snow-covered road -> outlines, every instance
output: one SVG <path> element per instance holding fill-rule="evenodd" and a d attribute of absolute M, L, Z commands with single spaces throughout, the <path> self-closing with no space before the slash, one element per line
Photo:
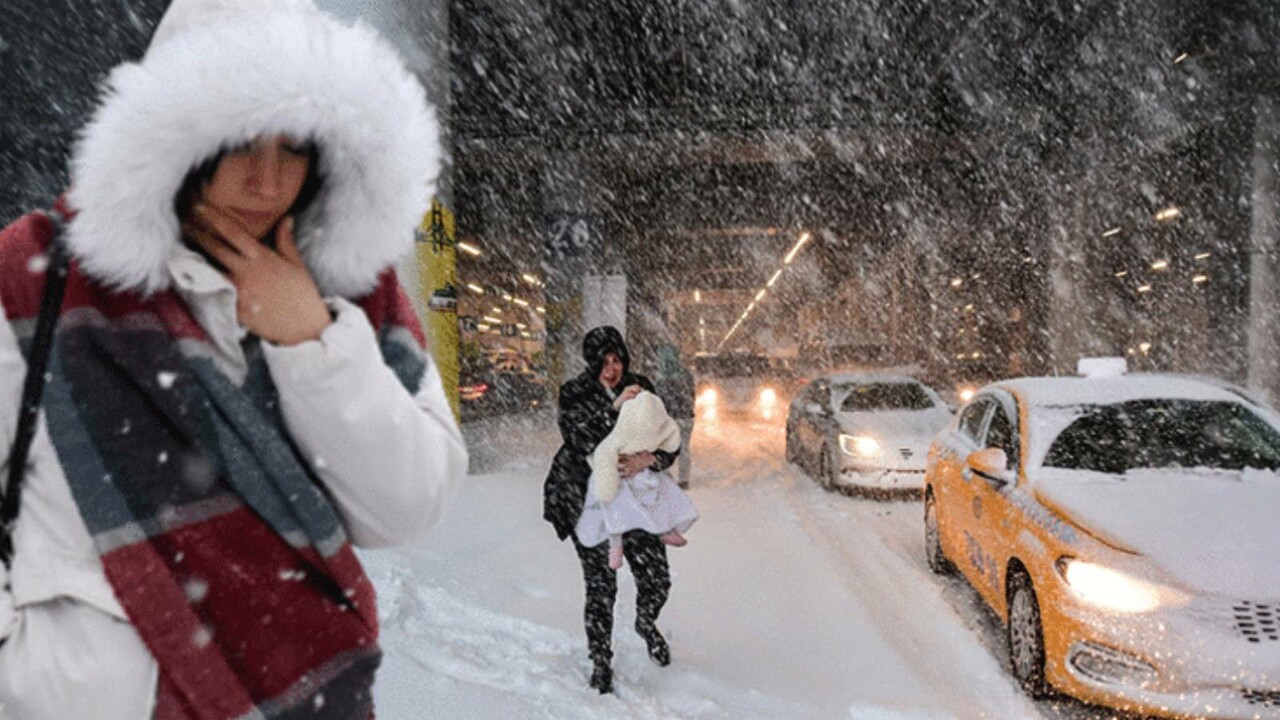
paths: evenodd
<path fill-rule="evenodd" d="M 443 523 L 415 547 L 363 554 L 380 593 L 385 661 L 376 690 L 380 717 L 391 720 L 445 717 L 469 719 L 730 718 L 838 719 L 1109 717 L 1070 702 L 1031 704 L 1004 671 L 999 628 L 961 581 L 934 578 L 925 567 L 919 505 L 915 502 L 876 503 L 824 492 L 783 460 L 781 425 L 741 422 L 701 425 L 694 437 L 694 500 L 702 514 L 686 548 L 670 551 L 674 587 L 659 624 L 671 642 L 675 662 L 665 670 L 652 665 L 634 632 L 634 582 L 621 570 L 615 641 L 616 696 L 599 696 L 585 686 L 589 668 L 581 624 L 582 580 L 573 548 L 558 542 L 541 517 L 541 483 L 556 443 L 553 426 L 545 418 L 479 423 L 467 428 L 476 473 Z"/>

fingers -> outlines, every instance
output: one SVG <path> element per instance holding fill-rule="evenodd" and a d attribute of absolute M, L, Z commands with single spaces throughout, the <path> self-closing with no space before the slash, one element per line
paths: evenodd
<path fill-rule="evenodd" d="M 297 247 L 294 235 L 294 220 L 292 216 L 287 216 L 278 224 L 276 232 L 276 248 L 280 255 L 290 262 L 300 267 L 305 266 L 302 257 Z"/>
<path fill-rule="evenodd" d="M 192 223 L 185 227 L 186 234 L 201 248 L 233 275 L 248 261 L 218 235 L 202 226 Z"/>
<path fill-rule="evenodd" d="M 265 248 L 234 219 L 225 213 L 213 207 L 200 203 L 195 206 L 193 215 L 196 222 L 218 236 L 231 248 L 246 259 L 253 260 L 257 258 Z"/>

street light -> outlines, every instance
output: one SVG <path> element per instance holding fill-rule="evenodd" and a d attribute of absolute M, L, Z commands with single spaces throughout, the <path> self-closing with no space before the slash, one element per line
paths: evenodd
<path fill-rule="evenodd" d="M 811 238 L 810 233 L 804 231 L 800 236 L 795 246 L 789 251 L 784 260 L 784 265 L 789 265 L 799 251 Z"/>

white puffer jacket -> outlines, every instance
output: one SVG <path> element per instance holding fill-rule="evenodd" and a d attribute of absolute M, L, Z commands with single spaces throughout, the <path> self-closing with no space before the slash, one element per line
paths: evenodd
<path fill-rule="evenodd" d="M 366 27 L 350 27 L 314 9 L 308 0 L 175 0 L 144 60 L 114 70 L 102 106 L 84 132 L 73 159 L 71 205 L 79 213 L 68 229 L 67 244 L 85 273 L 106 285 L 145 292 L 173 288 L 182 296 L 216 348 L 215 364 L 234 381 L 244 378 L 246 366 L 240 343 L 246 333 L 236 319 L 236 288 L 199 256 L 183 248 L 173 205 L 178 186 L 189 170 L 220 150 L 260 135 L 283 133 L 313 139 L 322 151 L 324 188 L 300 221 L 299 247 L 336 319 L 318 340 L 287 347 L 264 344 L 264 355 L 279 395 L 287 430 L 331 495 L 355 546 L 379 547 L 416 540 L 435 522 L 466 473 L 467 453 L 434 364 L 428 363 L 417 396 L 410 394 L 384 363 L 371 324 L 360 308 L 344 299 L 371 291 L 379 274 L 412 252 L 412 230 L 427 208 L 438 163 L 436 129 L 421 89 L 391 48 Z M 16 555 L 0 609 L 0 718 L 91 718 L 131 720 L 151 716 L 157 668 L 119 607 L 71 494 L 43 419 L 33 446 L 15 538 Z M 0 466 L 12 444 L 25 369 L 10 322 L 0 318 Z"/>

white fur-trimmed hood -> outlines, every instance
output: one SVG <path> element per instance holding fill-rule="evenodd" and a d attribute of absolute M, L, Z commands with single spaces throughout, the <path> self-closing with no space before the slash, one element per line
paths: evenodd
<path fill-rule="evenodd" d="M 73 156 L 69 203 L 77 213 L 68 230 L 67 243 L 86 274 L 114 288 L 151 293 L 169 288 L 167 261 L 181 242 L 174 202 L 183 180 L 193 168 L 222 150 L 264 135 L 283 134 L 318 145 L 323 186 L 312 205 L 298 218 L 298 244 L 323 294 L 355 298 L 372 290 L 380 274 L 412 251 L 414 230 L 429 205 L 440 160 L 437 125 L 420 84 L 385 40 L 364 24 L 349 25 L 302 3 L 280 3 L 278 8 L 218 18 L 158 38 L 142 61 L 125 63 L 111 72 L 102 104 L 82 133 Z"/>

